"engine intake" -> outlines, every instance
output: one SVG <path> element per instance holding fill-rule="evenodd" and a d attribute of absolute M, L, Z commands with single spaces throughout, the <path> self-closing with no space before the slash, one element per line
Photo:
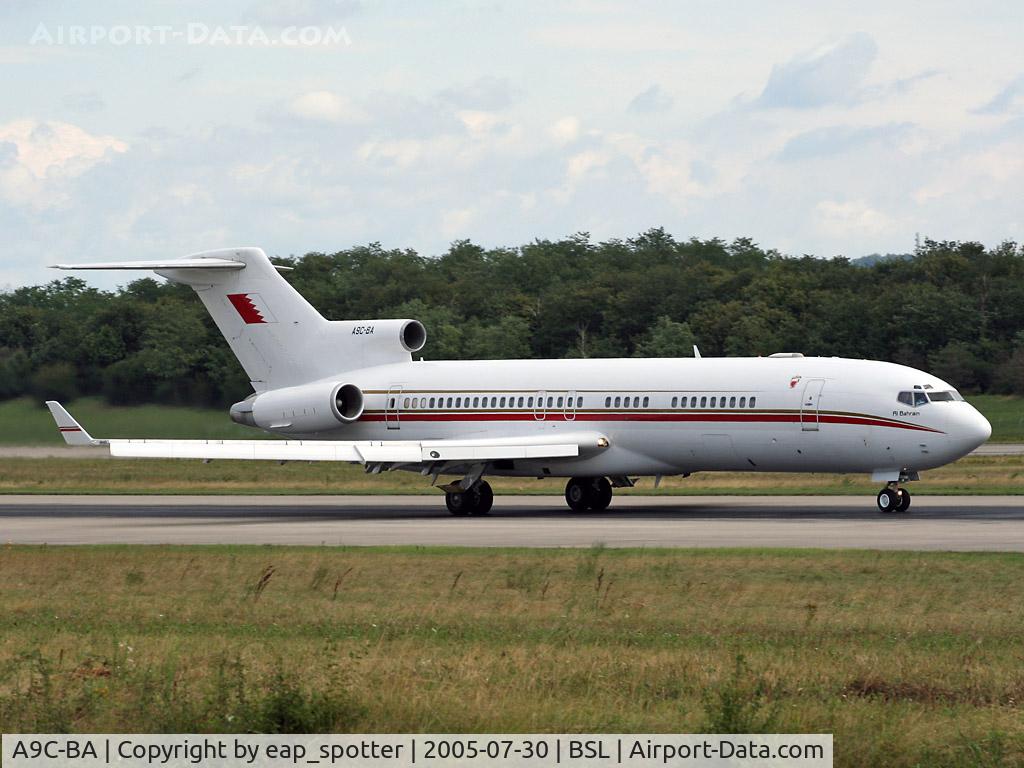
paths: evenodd
<path fill-rule="evenodd" d="M 346 383 L 336 386 L 331 403 L 334 416 L 343 423 L 350 423 L 359 419 L 364 409 L 364 399 L 361 390 L 355 385 Z"/>
<path fill-rule="evenodd" d="M 425 328 L 421 322 L 417 320 L 407 320 L 400 330 L 400 340 L 403 347 L 411 353 L 420 351 L 425 345 L 427 336 Z"/>

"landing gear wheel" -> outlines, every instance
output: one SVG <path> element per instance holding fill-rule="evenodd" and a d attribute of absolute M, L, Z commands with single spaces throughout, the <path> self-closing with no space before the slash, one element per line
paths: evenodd
<path fill-rule="evenodd" d="M 445 499 L 447 508 L 452 515 L 459 516 L 473 515 L 480 516 L 488 514 L 493 504 L 493 492 L 489 484 L 484 481 L 478 481 L 468 490 L 464 492 L 446 492 Z"/>
<path fill-rule="evenodd" d="M 475 516 L 480 516 L 487 515 L 491 509 L 493 504 L 493 492 L 491 487 L 486 481 L 479 481 L 471 487 L 467 494 L 472 497 L 472 505 L 470 513 Z"/>
<path fill-rule="evenodd" d="M 569 480 L 566 487 L 565 496 L 567 504 L 573 511 L 578 512 L 594 511 L 599 512 L 605 510 L 610 504 L 612 497 L 612 490 L 611 485 L 605 477 L 581 478 L 573 477 Z"/>
<path fill-rule="evenodd" d="M 884 513 L 889 513 L 898 510 L 900 503 L 900 497 L 896 490 L 889 488 L 885 488 L 877 495 L 877 504 L 880 511 Z"/>
<path fill-rule="evenodd" d="M 606 510 L 610 504 L 613 494 L 612 488 L 610 482 L 604 477 L 594 478 L 590 486 L 590 502 L 589 506 L 591 510 L 598 512 Z"/>
<path fill-rule="evenodd" d="M 566 501 L 571 510 L 575 512 L 586 512 L 589 508 L 589 494 L 586 479 L 576 478 L 571 478 L 568 482 L 566 487 L 565 496 Z"/>
<path fill-rule="evenodd" d="M 445 497 L 446 506 L 450 513 L 455 516 L 465 516 L 470 514 L 472 504 L 466 493 L 460 492 L 446 492 Z"/>
<path fill-rule="evenodd" d="M 911 505 L 911 494 L 906 488 L 900 488 L 898 492 L 900 500 L 896 511 L 903 512 L 908 511 Z"/>

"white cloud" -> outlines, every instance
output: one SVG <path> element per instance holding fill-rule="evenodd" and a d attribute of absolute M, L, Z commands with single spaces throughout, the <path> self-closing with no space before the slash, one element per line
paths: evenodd
<path fill-rule="evenodd" d="M 863 200 L 845 201 L 826 200 L 818 203 L 815 209 L 818 216 L 817 226 L 828 235 L 844 238 L 856 235 L 861 236 L 865 234 L 876 235 L 891 230 L 895 222 L 886 214 L 873 208 Z"/>
<path fill-rule="evenodd" d="M 93 135 L 72 124 L 54 121 L 17 120 L 0 126 L 0 145 L 6 144 L 14 150 L 8 152 L 0 169 L 0 195 L 10 203 L 40 208 L 55 206 L 65 202 L 68 194 L 67 182 L 81 175 L 113 153 L 127 152 L 128 144 L 114 137 Z"/>
<path fill-rule="evenodd" d="M 305 93 L 293 99 L 288 105 L 288 110 L 292 115 L 306 120 L 336 123 L 353 123 L 365 121 L 367 117 L 364 111 L 352 104 L 350 100 L 329 91 L 322 90 Z"/>
<path fill-rule="evenodd" d="M 567 116 L 558 119 L 549 126 L 548 133 L 556 141 L 563 144 L 573 142 L 579 137 L 580 131 L 580 122 L 578 118 L 571 116 Z"/>
<path fill-rule="evenodd" d="M 878 47 L 872 36 L 866 33 L 856 33 L 838 42 L 798 56 L 785 63 L 774 66 L 767 83 L 757 102 L 759 106 L 773 108 L 810 108 L 829 104 L 849 102 L 856 99 L 860 87 L 878 53 Z"/>

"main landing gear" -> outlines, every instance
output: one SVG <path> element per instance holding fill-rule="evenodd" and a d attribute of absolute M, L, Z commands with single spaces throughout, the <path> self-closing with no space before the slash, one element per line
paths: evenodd
<path fill-rule="evenodd" d="M 911 497 L 910 493 L 907 489 L 899 487 L 897 483 L 890 483 L 877 495 L 877 504 L 880 511 L 884 513 L 905 512 L 910 508 L 911 502 Z"/>
<path fill-rule="evenodd" d="M 493 504 L 493 492 L 490 485 L 486 481 L 478 480 L 467 491 L 448 491 L 445 496 L 446 506 L 452 515 L 461 516 L 472 515 L 477 516 L 486 515 L 490 510 Z"/>
<path fill-rule="evenodd" d="M 604 477 L 574 477 L 569 480 L 566 487 L 565 496 L 568 505 L 574 512 L 583 512 L 590 511 L 599 512 L 605 510 L 609 505 L 613 495 L 611 483 Z"/>

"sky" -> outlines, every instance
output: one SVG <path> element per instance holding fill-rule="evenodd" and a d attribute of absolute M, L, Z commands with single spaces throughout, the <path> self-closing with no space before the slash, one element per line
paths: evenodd
<path fill-rule="evenodd" d="M 1017 2 L 721 2 L 292 0 L 150 1 L 5 0 L 0 6 L 0 231 L 4 235 L 0 288 L 42 283 L 59 276 L 46 266 L 60 262 L 168 258 L 215 248 L 257 244 L 274 257 L 333 251 L 371 242 L 435 256 L 461 238 L 494 248 L 589 231 L 593 239 L 627 238 L 659 226 L 679 238 L 746 237 L 787 254 L 829 257 L 912 251 L 915 236 L 997 243 L 1024 238 L 1024 16 Z M 125 282 L 124 274 L 87 277 L 104 288 Z"/>

